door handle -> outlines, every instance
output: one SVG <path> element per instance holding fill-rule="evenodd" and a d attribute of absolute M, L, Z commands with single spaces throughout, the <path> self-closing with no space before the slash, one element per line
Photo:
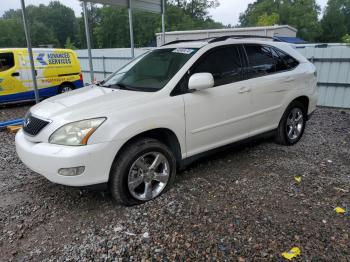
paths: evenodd
<path fill-rule="evenodd" d="M 241 87 L 238 92 L 238 93 L 243 94 L 241 93 L 246 93 L 251 91 L 251 88 L 249 87 Z"/>
<path fill-rule="evenodd" d="M 11 76 L 16 77 L 20 76 L 20 73 L 18 72 L 13 72 L 11 75 Z"/>
<path fill-rule="evenodd" d="M 283 81 L 286 82 L 291 82 L 295 80 L 295 78 L 293 77 L 288 77 Z"/>

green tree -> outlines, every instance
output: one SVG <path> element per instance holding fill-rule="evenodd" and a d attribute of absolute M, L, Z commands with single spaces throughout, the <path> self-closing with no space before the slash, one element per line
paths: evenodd
<path fill-rule="evenodd" d="M 6 19 L 4 20 L 11 19 L 15 19 L 17 20 L 22 18 L 22 14 L 20 9 L 16 10 L 12 9 L 7 10 L 9 11 L 5 11 L 2 17 L 2 19 Z"/>
<path fill-rule="evenodd" d="M 0 47 L 21 47 L 26 45 L 26 41 L 25 39 L 23 25 L 20 19 L 0 19 Z"/>
<path fill-rule="evenodd" d="M 321 40 L 327 42 L 337 42 L 341 41 L 342 37 L 348 33 L 350 33 L 350 0 L 329 0 L 326 7 L 323 18 L 322 18 L 321 22 L 323 33 Z"/>
<path fill-rule="evenodd" d="M 130 47 L 130 45 L 128 14 L 127 9 L 123 8 L 107 6 L 104 6 L 98 9 L 97 16 L 98 17 L 97 22 L 93 29 L 94 34 L 96 38 L 95 46 L 99 48 L 124 47 Z M 186 11 L 186 9 L 176 3 L 169 3 L 166 8 L 166 31 L 187 30 L 200 29 L 223 28 L 223 25 L 214 21 L 208 16 L 198 17 L 200 18 L 194 17 Z M 143 12 L 134 10 L 133 22 L 134 28 L 134 42 L 137 47 L 148 46 L 153 42 L 155 42 L 155 34 L 161 31 L 161 15 L 147 12 Z"/>
<path fill-rule="evenodd" d="M 209 13 L 208 9 L 213 8 L 215 8 L 219 6 L 219 1 L 217 0 L 169 0 L 169 5 L 175 6 L 184 10 L 187 14 L 191 15 L 191 17 L 199 19 L 204 19 L 204 20 L 208 17 L 208 13 Z"/>
<path fill-rule="evenodd" d="M 274 12 L 270 15 L 269 15 L 266 13 L 265 13 L 259 17 L 257 24 L 259 26 L 271 26 L 279 23 L 280 18 L 278 14 Z"/>
<path fill-rule="evenodd" d="M 64 47 L 67 49 L 74 49 L 72 50 L 76 49 L 76 47 L 72 41 L 71 40 L 69 36 L 66 40 Z"/>
<path fill-rule="evenodd" d="M 50 45 L 55 45 L 53 47 L 86 48 L 86 41 L 84 21 L 84 16 L 76 18 L 73 10 L 57 1 L 52 1 L 49 5 L 29 6 L 27 8 L 30 30 L 31 28 L 33 46 Z M 101 6 L 93 4 L 88 4 L 89 20 L 89 24 L 91 32 L 93 48 L 107 48 L 130 47 L 128 14 L 127 9 L 123 8 L 107 6 Z M 208 14 L 208 9 L 218 5 L 218 0 L 171 0 L 166 7 L 166 31 L 202 29 L 223 28 L 222 24 L 214 21 Z M 147 46 L 155 42 L 155 33 L 161 32 L 161 16 L 158 14 L 133 10 L 134 38 L 136 47 Z M 21 10 L 7 10 L 0 20 L 0 46 L 25 46 L 25 38 L 23 28 Z"/>
<path fill-rule="evenodd" d="M 31 22 L 30 27 L 31 27 L 30 32 L 31 33 L 32 45 L 35 47 L 39 47 L 44 46 L 42 47 L 51 46 L 59 46 L 59 43 L 57 39 L 54 34 L 47 25 L 39 21 L 34 20 L 36 21 Z"/>
<path fill-rule="evenodd" d="M 89 24 L 92 48 L 98 48 L 98 35 L 96 31 L 96 29 L 101 20 L 101 9 L 97 5 L 92 3 L 88 3 L 87 6 L 88 16 L 88 20 Z M 82 12 L 80 17 L 77 18 L 78 30 L 78 41 L 77 45 L 81 48 L 87 48 L 86 43 L 85 25 L 84 20 L 84 15 Z"/>
<path fill-rule="evenodd" d="M 258 25 L 259 19 L 260 17 L 265 15 L 270 16 L 274 13 L 279 15 L 279 24 L 287 24 L 297 28 L 298 30 L 298 36 L 309 41 L 314 41 L 320 37 L 321 29 L 318 19 L 318 15 L 320 12 L 320 7 L 317 5 L 315 0 L 258 0 L 253 3 L 248 5 L 248 7 L 246 11 L 240 15 L 240 22 L 241 26 L 254 26 Z"/>
<path fill-rule="evenodd" d="M 348 44 L 350 44 L 350 34 L 347 34 L 342 37 L 342 42 Z"/>
<path fill-rule="evenodd" d="M 70 8 L 63 5 L 59 1 L 50 2 L 48 6 L 42 5 L 42 4 L 37 7 L 33 6 L 28 6 L 28 16 L 31 20 L 35 20 L 44 24 L 52 31 L 53 35 L 57 38 L 59 47 L 63 47 L 68 37 L 74 42 L 77 40 L 78 32 L 78 27 L 74 11 Z"/>
<path fill-rule="evenodd" d="M 113 48 L 125 47 L 130 46 L 129 34 L 128 23 L 128 14 L 126 8 L 121 8 L 106 6 L 99 9 L 99 22 L 93 30 L 94 34 L 96 35 L 97 41 L 95 44 L 98 48 L 108 48 L 115 47 Z"/>
<path fill-rule="evenodd" d="M 78 39 L 78 30 L 79 30 L 76 17 L 72 9 L 63 5 L 57 1 L 52 1 L 48 6 L 41 4 L 37 6 L 30 5 L 26 7 L 28 15 L 29 26 L 31 33 L 33 46 L 49 45 L 53 45 L 56 47 L 64 47 L 67 38 L 69 37 L 74 44 Z M 15 33 L 8 38 L 12 38 L 11 41 L 7 41 L 1 45 L 9 46 L 11 42 L 20 43 L 16 46 L 25 46 L 25 41 L 21 41 L 17 39 L 25 39 L 23 30 L 23 26 L 21 10 L 13 10 L 13 9 L 5 12 L 2 19 L 7 26 L 1 26 L 0 32 L 4 32 L 4 36 L 0 35 L 0 43 L 2 43 L 9 28 Z M 13 29 L 13 24 L 18 25 L 18 28 Z"/>

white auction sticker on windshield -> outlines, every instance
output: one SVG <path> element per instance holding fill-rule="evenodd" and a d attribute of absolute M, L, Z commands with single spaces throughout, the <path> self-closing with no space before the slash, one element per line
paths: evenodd
<path fill-rule="evenodd" d="M 171 52 L 176 53 L 186 54 L 188 55 L 195 51 L 196 50 L 190 49 L 182 48 L 178 48 L 174 50 Z"/>

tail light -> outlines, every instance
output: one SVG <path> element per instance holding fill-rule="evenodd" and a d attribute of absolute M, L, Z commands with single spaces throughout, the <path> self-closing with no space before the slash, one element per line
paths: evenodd
<path fill-rule="evenodd" d="M 83 75 L 84 74 L 80 73 L 80 80 L 83 81 Z"/>

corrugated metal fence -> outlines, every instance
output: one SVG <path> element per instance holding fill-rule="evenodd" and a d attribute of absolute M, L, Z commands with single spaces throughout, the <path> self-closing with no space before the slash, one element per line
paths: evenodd
<path fill-rule="evenodd" d="M 102 80 L 107 76 L 113 72 L 114 72 L 132 60 L 130 48 L 119 48 L 115 49 L 93 49 L 92 52 L 93 60 L 93 64 L 96 81 Z M 89 73 L 89 66 L 88 55 L 87 50 L 76 50 L 79 60 L 80 61 L 84 79 L 85 81 L 89 81 L 90 78 Z M 140 48 L 135 50 L 135 57 L 136 57 L 146 52 L 150 48 Z"/>
<path fill-rule="evenodd" d="M 326 45 L 318 44 L 309 44 L 305 45 L 298 45 L 297 50 L 314 63 L 317 68 L 318 74 L 318 79 L 319 99 L 318 104 L 324 106 L 350 108 L 350 46 L 339 44 L 330 44 Z M 97 81 L 104 79 L 109 74 L 115 71 L 127 63 L 131 60 L 129 48 L 124 48 L 122 49 L 96 49 L 92 51 L 94 69 Z M 79 57 L 84 75 L 84 79 L 89 79 L 88 71 L 89 69 L 88 65 L 87 50 L 77 50 L 78 57 Z M 135 55 L 136 57 L 146 52 L 150 48 L 142 48 L 138 49 L 135 49 Z"/>
<path fill-rule="evenodd" d="M 318 85 L 319 97 L 318 104 L 324 106 L 337 107 L 350 108 L 350 46 L 339 44 L 327 44 L 329 45 L 322 44 L 313 45 L 297 45 L 297 50 L 312 62 L 314 63 L 317 68 L 318 76 Z"/>

